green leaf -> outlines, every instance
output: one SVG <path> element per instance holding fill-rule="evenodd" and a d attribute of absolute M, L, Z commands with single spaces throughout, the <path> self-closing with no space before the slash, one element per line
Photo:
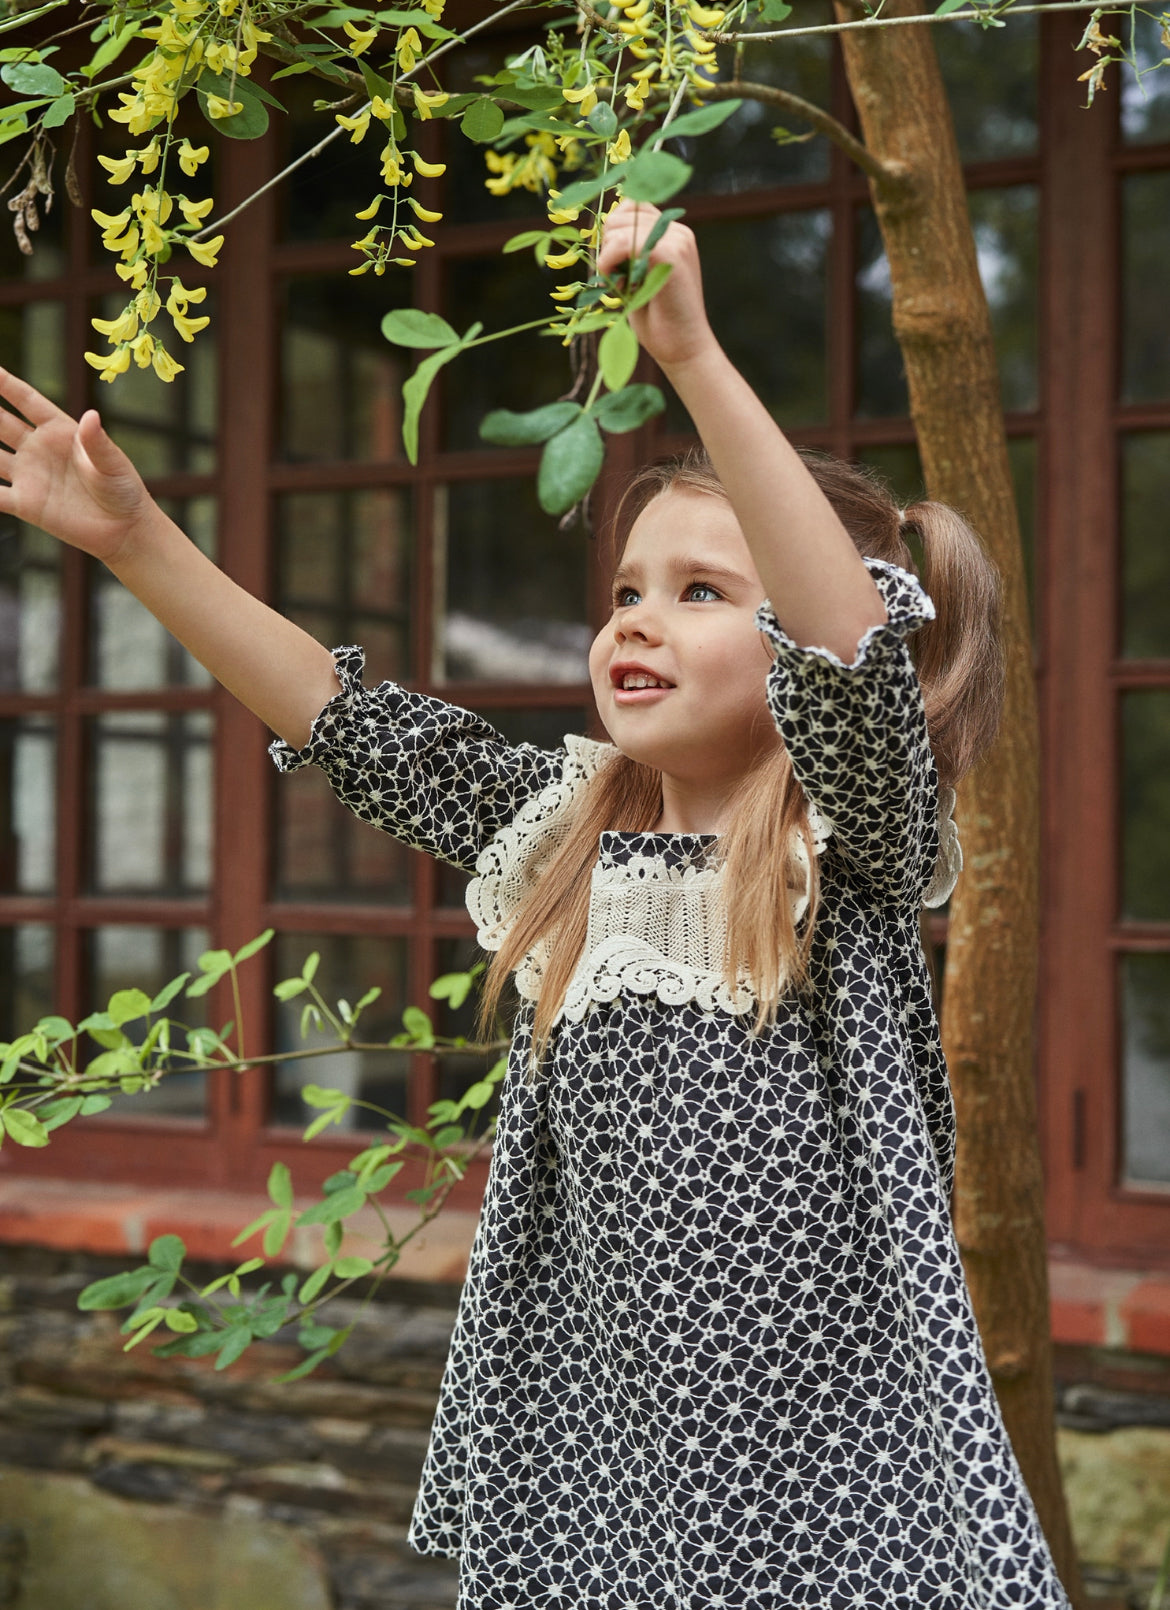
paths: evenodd
<path fill-rule="evenodd" d="M 349 1104 L 348 1099 L 344 1106 L 332 1108 L 322 1113 L 309 1124 L 304 1131 L 302 1137 L 305 1142 L 313 1139 L 332 1123 L 339 1123 L 347 1111 Z"/>
<path fill-rule="evenodd" d="M 319 1109 L 346 1109 L 350 1103 L 351 1098 L 342 1091 L 320 1087 L 314 1084 L 308 1084 L 301 1090 L 301 1096 L 306 1105 Z"/>
<path fill-rule="evenodd" d="M 355 1185 L 331 1194 L 301 1214 L 296 1221 L 298 1229 L 309 1225 L 337 1223 L 357 1212 L 366 1204 L 366 1192 L 362 1187 Z"/>
<path fill-rule="evenodd" d="M 628 161 L 611 166 L 606 173 L 593 178 L 577 181 L 562 190 L 557 199 L 558 210 L 582 206 L 599 196 L 606 189 L 613 188 L 626 173 L 631 165 Z"/>
<path fill-rule="evenodd" d="M 598 364 L 607 388 L 612 392 L 620 391 L 630 379 L 636 367 L 639 353 L 638 341 L 627 319 L 621 318 L 607 329 L 601 338 L 598 349 Z"/>
<path fill-rule="evenodd" d="M 659 388 L 650 384 L 638 384 L 604 394 L 594 404 L 592 413 L 603 430 L 612 433 L 623 433 L 634 429 L 665 410 L 665 400 Z"/>
<path fill-rule="evenodd" d="M 460 1105 L 475 1110 L 480 1110 L 490 1102 L 495 1093 L 494 1084 L 483 1081 L 479 1081 L 469 1087 L 462 1096 Z"/>
<path fill-rule="evenodd" d="M 394 87 L 363 58 L 358 58 L 358 65 L 363 77 L 367 92 L 371 99 L 376 95 L 382 98 L 392 107 L 396 106 L 397 100 Z"/>
<path fill-rule="evenodd" d="M 29 63 L 11 62 L 0 68 L 0 79 L 18 94 L 29 96 L 58 97 L 65 92 L 66 84 L 60 73 L 50 65 Z"/>
<path fill-rule="evenodd" d="M 269 114 L 264 102 L 268 97 L 261 94 L 259 87 L 250 79 L 237 74 L 233 86 L 229 77 L 205 70 L 195 86 L 200 107 L 207 121 L 217 132 L 234 139 L 251 139 L 261 137 L 268 130 Z M 242 105 L 242 110 L 228 117 L 212 118 L 208 110 L 208 94 L 213 94 Z"/>
<path fill-rule="evenodd" d="M 375 1195 L 384 1190 L 393 1178 L 405 1167 L 403 1161 L 395 1161 L 378 1168 L 367 1175 L 363 1174 L 361 1184 L 369 1195 Z"/>
<path fill-rule="evenodd" d="M 266 1258 L 273 1258 L 277 1257 L 288 1238 L 292 1225 L 292 1210 L 285 1208 L 272 1215 L 272 1221 L 264 1233 L 264 1239 L 261 1243 Z"/>
<path fill-rule="evenodd" d="M 50 0 L 50 3 L 31 10 L 22 10 L 0 23 L 0 34 L 22 27 L 64 4 L 68 0 Z"/>
<path fill-rule="evenodd" d="M 786 0 L 760 0 L 760 14 L 763 20 L 770 22 L 783 22 L 792 14 L 793 6 Z"/>
<path fill-rule="evenodd" d="M 173 1274 L 178 1271 L 186 1254 L 187 1249 L 181 1238 L 173 1234 L 167 1234 L 152 1240 L 148 1252 L 148 1262 L 153 1268 Z"/>
<path fill-rule="evenodd" d="M 935 8 L 934 15 L 939 16 L 945 16 L 967 4 L 969 0 L 942 0 L 942 3 Z"/>
<path fill-rule="evenodd" d="M 74 1036 L 74 1030 L 72 1024 L 62 1016 L 56 1015 L 49 1015 L 38 1020 L 34 1031 L 47 1037 L 50 1043 L 55 1046 Z"/>
<path fill-rule="evenodd" d="M 191 974 L 184 972 L 164 986 L 149 1003 L 149 1012 L 154 1013 L 162 1012 L 180 992 L 189 978 Z"/>
<path fill-rule="evenodd" d="M 92 79 L 104 68 L 113 62 L 139 30 L 142 25 L 139 20 L 128 24 L 117 32 L 110 34 L 99 47 L 90 61 L 82 70 L 86 77 Z"/>
<path fill-rule="evenodd" d="M 373 1272 L 374 1266 L 372 1262 L 366 1258 L 353 1256 L 340 1259 L 334 1263 L 333 1268 L 334 1274 L 343 1279 L 361 1278 Z"/>
<path fill-rule="evenodd" d="M 320 961 L 320 953 L 314 950 L 306 959 L 302 969 L 302 977 L 306 984 L 311 983 L 315 977 Z"/>
<path fill-rule="evenodd" d="M 47 1103 L 38 1109 L 38 1115 L 46 1131 L 52 1131 L 79 1115 L 83 1104 L 82 1098 L 74 1096 Z"/>
<path fill-rule="evenodd" d="M 440 368 L 453 360 L 462 349 L 462 344 L 456 344 L 435 353 L 421 361 L 403 387 L 404 412 L 402 429 L 404 445 L 409 462 L 413 465 L 418 461 L 418 430 L 419 418 L 431 385 Z"/>
<path fill-rule="evenodd" d="M 73 115 L 76 105 L 75 97 L 72 92 L 67 92 L 53 101 L 43 116 L 41 125 L 45 128 L 57 127 L 63 124 Z"/>
<path fill-rule="evenodd" d="M 434 1045 L 434 1031 L 432 1023 L 428 1015 L 418 1007 L 408 1006 L 401 1015 L 404 1026 L 414 1042 L 425 1050 Z"/>
<path fill-rule="evenodd" d="M 394 308 L 381 322 L 381 333 L 396 346 L 451 346 L 452 341 L 459 342 L 459 333 L 435 312 L 424 312 L 419 308 Z"/>
<path fill-rule="evenodd" d="M 518 413 L 505 409 L 494 410 L 485 417 L 480 426 L 480 436 L 496 445 L 514 446 L 529 445 L 546 441 L 573 421 L 582 411 L 579 403 L 561 400 L 525 413 Z"/>
<path fill-rule="evenodd" d="M 606 101 L 598 101 L 589 114 L 587 120 L 594 132 L 607 139 L 612 138 L 616 134 L 618 127 L 618 118 L 611 104 Z"/>
<path fill-rule="evenodd" d="M 299 1026 L 300 1039 L 305 1040 L 312 1031 L 323 1029 L 323 1020 L 320 1010 L 313 1002 L 308 1002 L 302 1009 Z"/>
<path fill-rule="evenodd" d="M 692 175 L 692 167 L 674 154 L 663 150 L 643 150 L 630 163 L 623 179 L 623 193 L 626 198 L 659 206 L 685 187 Z"/>
<path fill-rule="evenodd" d="M 537 244 L 551 238 L 549 231 L 537 229 L 524 231 L 510 238 L 501 249 L 504 254 L 512 253 Z"/>
<path fill-rule="evenodd" d="M 176 1333 L 190 1334 L 198 1331 L 200 1327 L 195 1316 L 180 1309 L 167 1309 L 164 1322 L 167 1328 Z"/>
<path fill-rule="evenodd" d="M 269 943 L 274 936 L 275 930 L 269 927 L 264 932 L 245 944 L 235 954 L 233 962 L 237 965 L 249 959 L 256 954 Z"/>
<path fill-rule="evenodd" d="M 643 283 L 629 300 L 626 307 L 627 314 L 637 310 L 651 301 L 668 279 L 672 271 L 672 265 L 668 263 L 658 263 L 651 268 Z"/>
<path fill-rule="evenodd" d="M 12 118 L 0 118 L 0 146 L 28 131 L 28 118 L 24 113 Z"/>
<path fill-rule="evenodd" d="M 151 1009 L 151 998 L 139 989 L 133 988 L 118 991 L 111 997 L 107 1009 L 107 1014 L 115 1026 L 120 1027 L 124 1024 L 147 1015 Z"/>
<path fill-rule="evenodd" d="M 363 1010 L 381 997 L 382 991 L 381 986 L 373 986 L 364 992 L 353 1009 L 353 1015 L 355 1020 Z"/>
<path fill-rule="evenodd" d="M 294 978 L 282 981 L 275 986 L 273 992 L 275 997 L 282 1001 L 288 1001 L 303 993 L 308 986 L 303 978 Z"/>
<path fill-rule="evenodd" d="M 463 1141 L 465 1137 L 465 1131 L 462 1125 L 456 1124 L 449 1124 L 440 1128 L 434 1135 L 434 1144 L 436 1148 L 444 1149 Z"/>
<path fill-rule="evenodd" d="M 121 1047 L 126 1044 L 126 1036 L 114 1026 L 105 1012 L 91 1014 L 76 1025 L 78 1033 L 87 1032 L 100 1044 L 111 1050 Z"/>
<path fill-rule="evenodd" d="M 739 98 L 712 103 L 682 114 L 667 126 L 662 137 L 669 139 L 706 133 L 718 127 L 737 112 L 744 103 Z"/>
<path fill-rule="evenodd" d="M 604 444 L 593 418 L 583 414 L 547 442 L 543 451 L 537 481 L 538 499 L 543 510 L 550 515 L 564 514 L 585 496 L 596 480 L 604 459 Z"/>
<path fill-rule="evenodd" d="M 298 1300 L 302 1305 L 310 1303 L 321 1292 L 329 1278 L 332 1271 L 330 1264 L 324 1264 L 311 1273 L 303 1283 L 298 1294 Z"/>
<path fill-rule="evenodd" d="M 349 1187 L 356 1183 L 356 1177 L 350 1169 L 344 1169 L 333 1174 L 322 1183 L 322 1189 L 325 1194 L 332 1194 Z"/>
<path fill-rule="evenodd" d="M 429 987 L 428 994 L 435 999 L 446 999 L 453 1009 L 459 1008 L 466 1000 L 474 985 L 475 975 L 469 972 L 457 972 L 443 975 L 435 979 Z"/>
<path fill-rule="evenodd" d="M 294 1199 L 290 1170 L 284 1162 L 278 1161 L 273 1164 L 267 1183 L 267 1190 L 270 1198 L 278 1208 L 292 1208 Z"/>
<path fill-rule="evenodd" d="M 504 112 L 490 97 L 478 97 L 467 109 L 463 115 L 460 125 L 461 130 L 468 139 L 478 143 L 486 143 L 497 138 L 504 126 Z"/>
<path fill-rule="evenodd" d="M 384 1143 L 378 1146 L 367 1148 L 349 1161 L 349 1170 L 355 1177 L 368 1175 L 372 1170 L 376 1168 L 392 1154 L 392 1147 Z"/>
<path fill-rule="evenodd" d="M 103 1094 L 91 1094 L 84 1097 L 81 1108 L 81 1116 L 90 1116 L 108 1110 L 112 1104 L 111 1098 Z"/>
<path fill-rule="evenodd" d="M 16 1107 L 9 1107 L 0 1113 L 0 1127 L 19 1145 L 31 1148 L 41 1148 L 49 1143 L 49 1135 L 41 1121 L 29 1111 Z"/>
<path fill-rule="evenodd" d="M 157 1279 L 157 1270 L 145 1265 L 135 1270 L 121 1272 L 94 1282 L 84 1288 L 77 1298 L 77 1307 L 83 1312 L 112 1310 L 136 1304 Z"/>
<path fill-rule="evenodd" d="M 282 1384 L 291 1383 L 304 1378 L 313 1372 L 329 1355 L 329 1348 L 321 1348 L 311 1354 L 295 1367 L 274 1379 L 274 1384 Z"/>
<path fill-rule="evenodd" d="M 253 1338 L 250 1326 L 233 1327 L 228 1333 L 217 1357 L 215 1367 L 217 1371 L 228 1367 L 240 1357 L 252 1342 Z"/>

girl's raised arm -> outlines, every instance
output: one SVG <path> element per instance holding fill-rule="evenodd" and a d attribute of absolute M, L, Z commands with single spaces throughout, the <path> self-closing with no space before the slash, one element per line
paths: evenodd
<path fill-rule="evenodd" d="M 887 619 L 884 605 L 850 537 L 782 432 L 719 346 L 707 320 L 697 248 L 693 233 L 685 225 L 671 224 L 652 252 L 651 262 L 670 262 L 673 271 L 659 294 L 632 318 L 636 335 L 670 381 L 690 415 L 733 507 L 780 625 L 799 646 L 828 648 L 846 664 L 853 662 L 863 633 Z M 603 274 L 618 273 L 647 237 L 658 215 L 654 208 L 624 201 L 607 219 L 598 267 Z"/>
<path fill-rule="evenodd" d="M 0 509 L 101 560 L 222 685 L 295 748 L 306 743 L 313 719 L 339 688 L 331 654 L 307 634 L 234 583 L 191 543 L 150 497 L 132 463 L 103 430 L 97 412 L 90 409 L 78 423 L 14 374 L 0 370 L 0 396 L 11 408 L 0 408 L 0 440 L 9 451 L 0 453 Z"/>

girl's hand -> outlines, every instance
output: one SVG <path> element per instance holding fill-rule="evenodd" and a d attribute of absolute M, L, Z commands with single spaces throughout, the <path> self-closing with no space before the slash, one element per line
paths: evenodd
<path fill-rule="evenodd" d="M 650 264 L 669 263 L 673 269 L 663 287 L 649 303 L 631 316 L 631 325 L 641 344 L 665 371 L 671 370 L 718 347 L 707 319 L 697 246 L 692 230 L 677 222 L 671 223 L 650 254 Z M 622 201 L 605 220 L 597 267 L 601 275 L 620 275 L 624 265 L 637 255 L 659 216 L 658 209 L 643 203 Z"/>
<path fill-rule="evenodd" d="M 0 397 L 26 417 L 0 407 L 0 440 L 10 451 L 0 451 L 0 512 L 11 514 L 108 563 L 116 561 L 130 546 L 137 526 L 154 505 L 130 459 L 107 437 L 96 411 L 89 409 L 78 423 L 17 376 L 0 369 Z"/>

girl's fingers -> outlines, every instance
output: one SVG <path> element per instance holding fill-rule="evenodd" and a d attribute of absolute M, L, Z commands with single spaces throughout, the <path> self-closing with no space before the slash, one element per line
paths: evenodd
<path fill-rule="evenodd" d="M 58 416 L 60 410 L 33 387 L 9 371 L 0 368 L 0 397 L 10 403 L 34 425 L 46 423 Z"/>
<path fill-rule="evenodd" d="M 25 421 L 6 409 L 0 409 L 0 441 L 11 447 L 17 447 L 31 432 L 32 428 Z"/>

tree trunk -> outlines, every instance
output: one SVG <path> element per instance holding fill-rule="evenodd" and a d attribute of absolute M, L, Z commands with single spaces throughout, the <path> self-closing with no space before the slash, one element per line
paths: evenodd
<path fill-rule="evenodd" d="M 953 126 L 929 26 L 842 34 L 846 69 L 867 146 L 890 176 L 870 184 L 892 276 L 894 329 L 903 354 L 928 495 L 960 508 L 975 525 L 1003 576 L 1005 608 L 1006 696 L 1002 733 L 994 751 L 961 786 L 959 817 L 966 867 L 951 905 L 944 993 L 943 1039 L 957 1106 L 959 1143 L 954 1221 L 980 1330 L 1005 1423 L 1064 1583 L 1075 1600 L 1081 1587 L 1055 1452 L 1043 1192 L 1033 1081 L 1033 1022 L 1038 953 L 1038 772 L 1037 719 L 1025 572 L 1004 428 L 990 315 L 980 279 Z M 884 16 L 919 11 L 915 0 L 890 0 Z"/>

